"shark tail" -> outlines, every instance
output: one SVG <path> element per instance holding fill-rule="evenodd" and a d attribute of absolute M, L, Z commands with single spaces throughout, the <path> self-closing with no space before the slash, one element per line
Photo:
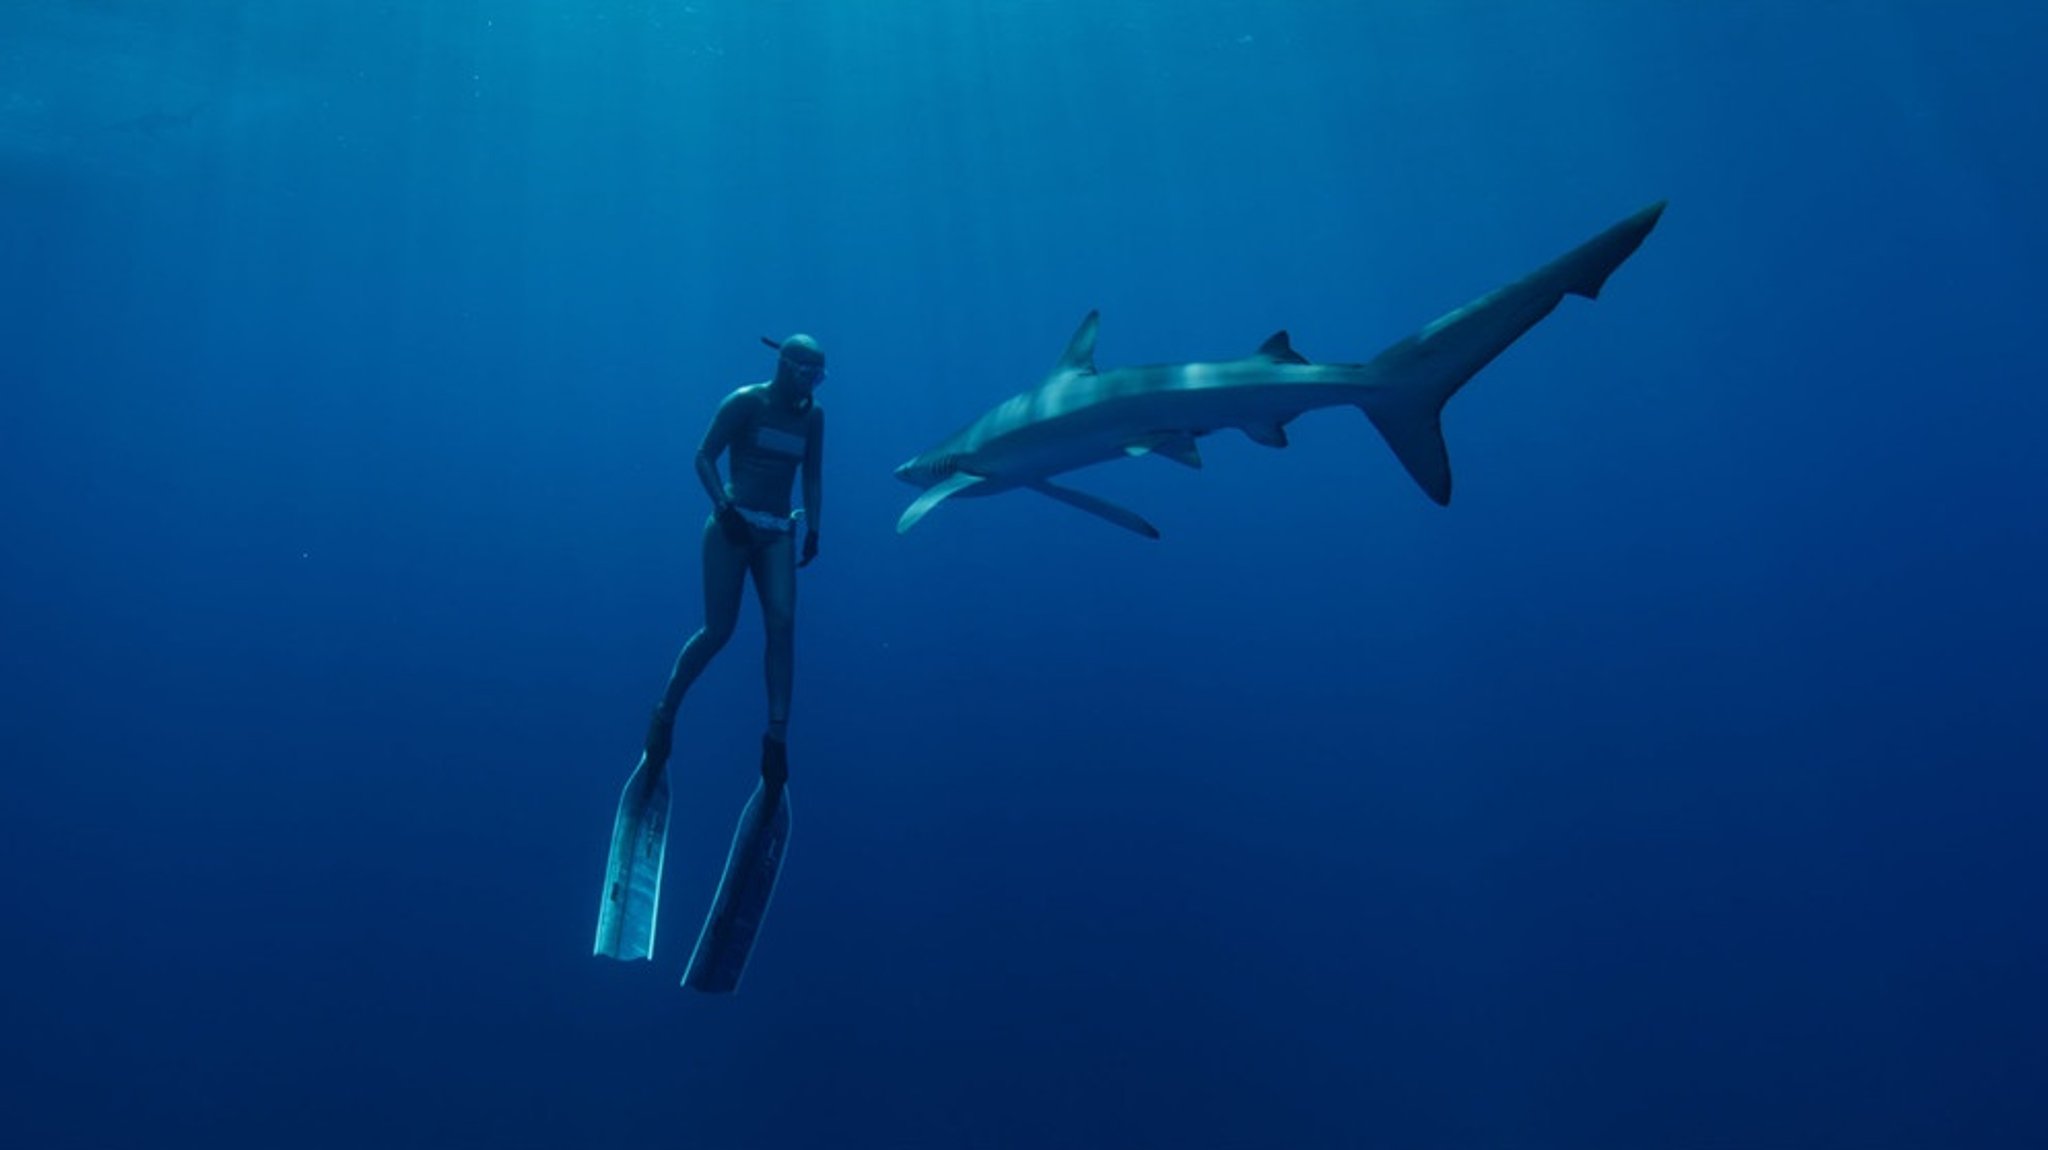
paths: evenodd
<path fill-rule="evenodd" d="M 1440 398 L 1430 397 L 1393 404 L 1375 404 L 1363 409 L 1404 467 L 1433 501 L 1440 505 L 1449 505 L 1451 482 L 1448 450 L 1442 434 L 1440 416 L 1447 394 Z"/>
<path fill-rule="evenodd" d="M 1667 201 L 1659 201 L 1626 218 L 1558 260 L 1551 267 L 1538 272 L 1539 276 L 1554 269 L 1567 293 L 1596 300 L 1611 274 L 1640 247 L 1667 207 Z"/>
<path fill-rule="evenodd" d="M 1448 400 L 1488 363 L 1553 310 L 1565 294 L 1595 299 L 1613 272 L 1636 251 L 1661 217 L 1666 205 L 1660 201 L 1632 215 L 1520 281 L 1484 296 L 1436 321 L 1386 353 L 1389 370 L 1413 379 L 1413 384 L 1376 392 L 1370 401 L 1359 403 L 1410 475 L 1436 504 L 1447 505 L 1452 491 L 1448 451 L 1441 430 L 1441 413 Z"/>

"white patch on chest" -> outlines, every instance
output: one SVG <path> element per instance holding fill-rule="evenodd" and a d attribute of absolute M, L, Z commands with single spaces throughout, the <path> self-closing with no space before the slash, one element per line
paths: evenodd
<path fill-rule="evenodd" d="M 766 426 L 757 426 L 754 431 L 754 443 L 757 448 L 770 453 L 800 458 L 805 454 L 806 444 L 805 436 Z"/>

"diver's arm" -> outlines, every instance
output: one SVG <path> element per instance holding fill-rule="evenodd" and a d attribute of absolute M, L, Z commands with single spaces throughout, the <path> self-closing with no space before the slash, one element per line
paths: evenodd
<path fill-rule="evenodd" d="M 802 466 L 802 484 L 805 519 L 808 533 L 815 535 L 820 527 L 822 495 L 822 479 L 821 475 L 824 432 L 824 409 L 813 406 L 810 415 L 805 457 Z"/>
<path fill-rule="evenodd" d="M 724 483 L 717 466 L 718 459 L 725 452 L 744 423 L 745 412 L 744 405 L 752 400 L 744 388 L 734 392 L 722 402 L 697 449 L 694 462 L 696 474 L 715 509 L 721 509 L 729 503 Z"/>

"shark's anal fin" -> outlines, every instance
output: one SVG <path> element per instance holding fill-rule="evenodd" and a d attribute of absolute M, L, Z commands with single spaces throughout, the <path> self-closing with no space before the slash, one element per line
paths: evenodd
<path fill-rule="evenodd" d="M 1284 427 L 1278 423 L 1243 424 L 1242 429 L 1246 436 L 1256 443 L 1265 446 L 1275 448 L 1284 448 L 1290 445 Z"/>
<path fill-rule="evenodd" d="M 1194 437 L 1183 432 L 1157 434 L 1125 446 L 1126 454 L 1133 457 L 1149 454 L 1155 454 L 1194 469 L 1200 469 L 1203 464 Z"/>
<path fill-rule="evenodd" d="M 1134 512 L 1094 496 L 1042 480 L 1029 484 L 1031 488 L 1065 504 L 1097 516 L 1126 529 L 1152 539 L 1160 539 L 1160 532 L 1152 525 Z"/>
<path fill-rule="evenodd" d="M 982 481 L 983 477 L 963 472 L 958 472 L 929 488 L 914 501 L 899 518 L 897 529 L 899 534 L 906 533 L 937 505 L 952 495 Z"/>

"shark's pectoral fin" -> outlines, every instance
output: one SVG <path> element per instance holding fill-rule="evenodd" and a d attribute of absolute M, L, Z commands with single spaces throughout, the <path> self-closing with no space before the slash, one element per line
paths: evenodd
<path fill-rule="evenodd" d="M 1127 445 L 1124 449 L 1126 454 L 1133 457 L 1149 454 L 1156 454 L 1188 467 L 1201 469 L 1202 461 L 1194 437 L 1185 433 L 1170 433 L 1151 436 Z"/>
<path fill-rule="evenodd" d="M 1275 448 L 1285 448 L 1290 444 L 1283 426 L 1277 423 L 1246 424 L 1241 427 L 1245 435 L 1257 444 Z"/>
<path fill-rule="evenodd" d="M 1126 529 L 1153 539 L 1160 539 L 1160 531 L 1136 513 L 1097 497 L 1045 481 L 1039 481 L 1028 485 L 1033 489 L 1063 503 L 1097 516 Z"/>
<path fill-rule="evenodd" d="M 897 529 L 899 534 L 905 533 L 913 527 L 936 506 L 947 498 L 982 481 L 984 477 L 963 472 L 958 472 L 929 488 L 914 501 L 899 518 Z"/>

